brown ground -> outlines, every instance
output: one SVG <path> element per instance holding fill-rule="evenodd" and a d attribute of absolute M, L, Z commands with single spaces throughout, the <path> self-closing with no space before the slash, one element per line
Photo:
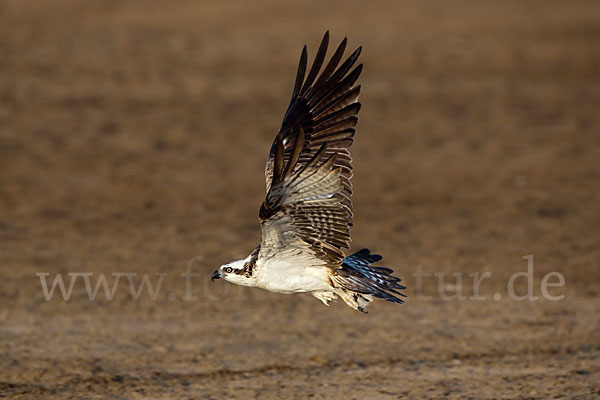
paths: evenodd
<path fill-rule="evenodd" d="M 589 398 L 600 395 L 600 45 L 600 2 L 391 2 L 368 5 L 364 2 L 301 2 L 290 9 L 276 1 L 204 3 L 196 1 L 25 2 L 0 1 L 0 397 L 21 398 L 357 398 Z M 256 213 L 264 195 L 262 171 L 267 151 L 287 104 L 301 44 L 308 43 L 312 54 L 326 28 L 336 42 L 347 33 L 351 46 L 364 45 L 363 110 L 355 147 L 355 248 L 372 247 L 407 280 L 409 301 L 402 306 L 377 301 L 366 317 L 339 302 L 328 308 L 309 296 L 283 296 L 207 280 L 211 271 L 222 263 L 246 256 L 260 239 Z M 145 292 L 133 302 L 124 277 L 113 300 L 89 301 L 80 277 L 69 301 L 44 299 L 38 272 L 50 273 L 91 272 L 95 275 L 125 272 L 144 274 L 167 273 L 155 302 Z M 527 269 L 523 256 L 534 254 L 534 294 L 541 298 L 540 283 L 545 274 L 555 270 L 565 275 L 565 286 L 549 288 L 551 295 L 566 295 L 562 301 L 516 301 L 508 298 L 506 285 L 511 274 Z M 480 287 L 484 300 L 442 301 L 435 278 L 424 278 L 422 297 L 414 274 L 420 264 L 425 272 L 462 272 L 464 295 L 472 296 L 472 272 L 492 272 Z M 198 299 L 185 301 L 185 264 L 195 256 L 192 294 Z M 445 288 L 451 293 L 457 278 L 448 274 Z M 516 290 L 524 294 L 523 277 Z"/>

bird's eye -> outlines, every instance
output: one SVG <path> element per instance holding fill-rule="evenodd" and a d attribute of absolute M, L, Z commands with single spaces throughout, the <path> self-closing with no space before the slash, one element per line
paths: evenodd
<path fill-rule="evenodd" d="M 234 270 L 230 267 L 226 267 L 228 268 L 225 268 L 225 272 L 228 273 L 230 273 Z"/>

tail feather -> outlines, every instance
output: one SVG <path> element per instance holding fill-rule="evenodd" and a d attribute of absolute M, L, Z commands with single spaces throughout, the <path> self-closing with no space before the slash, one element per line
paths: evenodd
<path fill-rule="evenodd" d="M 344 289 L 384 299 L 391 302 L 403 304 L 404 302 L 400 297 L 407 297 L 401 291 L 407 288 L 400 284 L 401 279 L 392 275 L 393 270 L 383 267 L 374 267 L 370 265 L 381 260 L 382 256 L 375 254 L 371 254 L 368 249 L 363 249 L 347 257 L 342 261 L 341 268 L 336 270 L 336 274 L 331 278 Z"/>

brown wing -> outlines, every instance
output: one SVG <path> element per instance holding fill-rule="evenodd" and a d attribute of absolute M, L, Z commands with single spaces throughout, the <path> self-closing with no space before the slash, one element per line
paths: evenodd
<path fill-rule="evenodd" d="M 261 222 L 262 237 L 259 256 L 263 260 L 275 257 L 293 258 L 308 260 L 308 264 L 338 267 L 345 255 L 341 249 L 349 247 L 350 237 L 349 231 L 350 215 L 347 208 L 342 204 L 344 187 L 342 183 L 342 167 L 335 167 L 336 154 L 326 157 L 329 145 L 325 142 L 306 164 L 300 164 L 300 159 L 306 148 L 304 131 L 300 128 L 294 135 L 294 143 L 287 162 L 284 162 L 284 149 L 282 141 L 278 136 L 275 144 L 273 173 L 269 191 L 261 207 L 259 215 Z"/>
<path fill-rule="evenodd" d="M 297 134 L 302 128 L 304 135 L 304 144 L 298 159 L 293 168 L 298 169 L 305 165 L 312 159 L 323 144 L 328 143 L 322 157 L 327 158 L 336 155 L 332 167 L 340 169 L 342 189 L 339 194 L 341 203 L 348 213 L 350 226 L 352 222 L 352 186 L 350 182 L 352 175 L 352 159 L 348 150 L 352 142 L 358 120 L 357 115 L 361 106 L 358 100 L 360 86 L 354 86 L 362 70 L 362 63 L 352 69 L 360 54 L 361 48 L 357 49 L 339 66 L 347 43 L 346 37 L 340 44 L 329 61 L 322 70 L 329 42 L 329 32 L 326 32 L 319 47 L 312 66 L 305 79 L 307 67 L 307 50 L 305 45 L 302 52 L 291 100 L 283 120 L 281 128 L 272 145 L 267 162 L 265 173 L 267 193 L 271 188 L 274 171 L 277 170 L 276 161 L 277 141 L 282 144 L 282 156 L 280 160 L 283 165 L 289 165 L 291 155 L 296 139 Z"/>

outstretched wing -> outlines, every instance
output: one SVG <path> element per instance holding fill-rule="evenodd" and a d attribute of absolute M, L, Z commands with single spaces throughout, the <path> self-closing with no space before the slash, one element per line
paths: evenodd
<path fill-rule="evenodd" d="M 338 67 L 343 56 L 347 43 L 346 37 L 339 45 L 330 60 L 319 74 L 324 63 L 329 41 L 329 32 L 326 31 L 312 65 L 305 80 L 307 65 L 307 49 L 305 45 L 301 55 L 291 100 L 283 120 L 281 128 L 270 149 L 265 171 L 266 189 L 268 193 L 273 179 L 276 145 L 277 140 L 281 140 L 283 147 L 283 164 L 289 163 L 298 130 L 303 129 L 305 135 L 303 148 L 296 168 L 307 163 L 316 153 L 322 144 L 329 143 L 323 157 L 337 156 L 332 167 L 341 169 L 342 186 L 341 201 L 349 213 L 352 224 L 352 186 L 350 182 L 352 175 L 352 159 L 348 150 L 352 143 L 361 105 L 358 100 L 361 87 L 354 85 L 362 70 L 362 63 L 353 68 L 361 52 L 361 46 L 357 49 Z"/>
<path fill-rule="evenodd" d="M 320 74 L 328 44 L 328 33 L 326 33 L 305 81 L 307 61 L 306 45 L 303 50 L 291 101 L 284 118 L 283 124 L 272 145 L 266 167 L 267 196 L 260 210 L 262 237 L 259 257 L 264 259 L 283 252 L 304 257 L 311 255 L 319 259 L 322 265 L 339 266 L 344 256 L 342 248 L 348 248 L 350 241 L 349 229 L 352 223 L 352 187 L 350 181 L 352 174 L 352 161 L 348 149 L 352 143 L 360 105 L 357 101 L 360 87 L 354 85 L 362 69 L 361 64 L 349 72 L 359 56 L 360 47 L 338 67 L 346 45 L 345 38 Z"/>

